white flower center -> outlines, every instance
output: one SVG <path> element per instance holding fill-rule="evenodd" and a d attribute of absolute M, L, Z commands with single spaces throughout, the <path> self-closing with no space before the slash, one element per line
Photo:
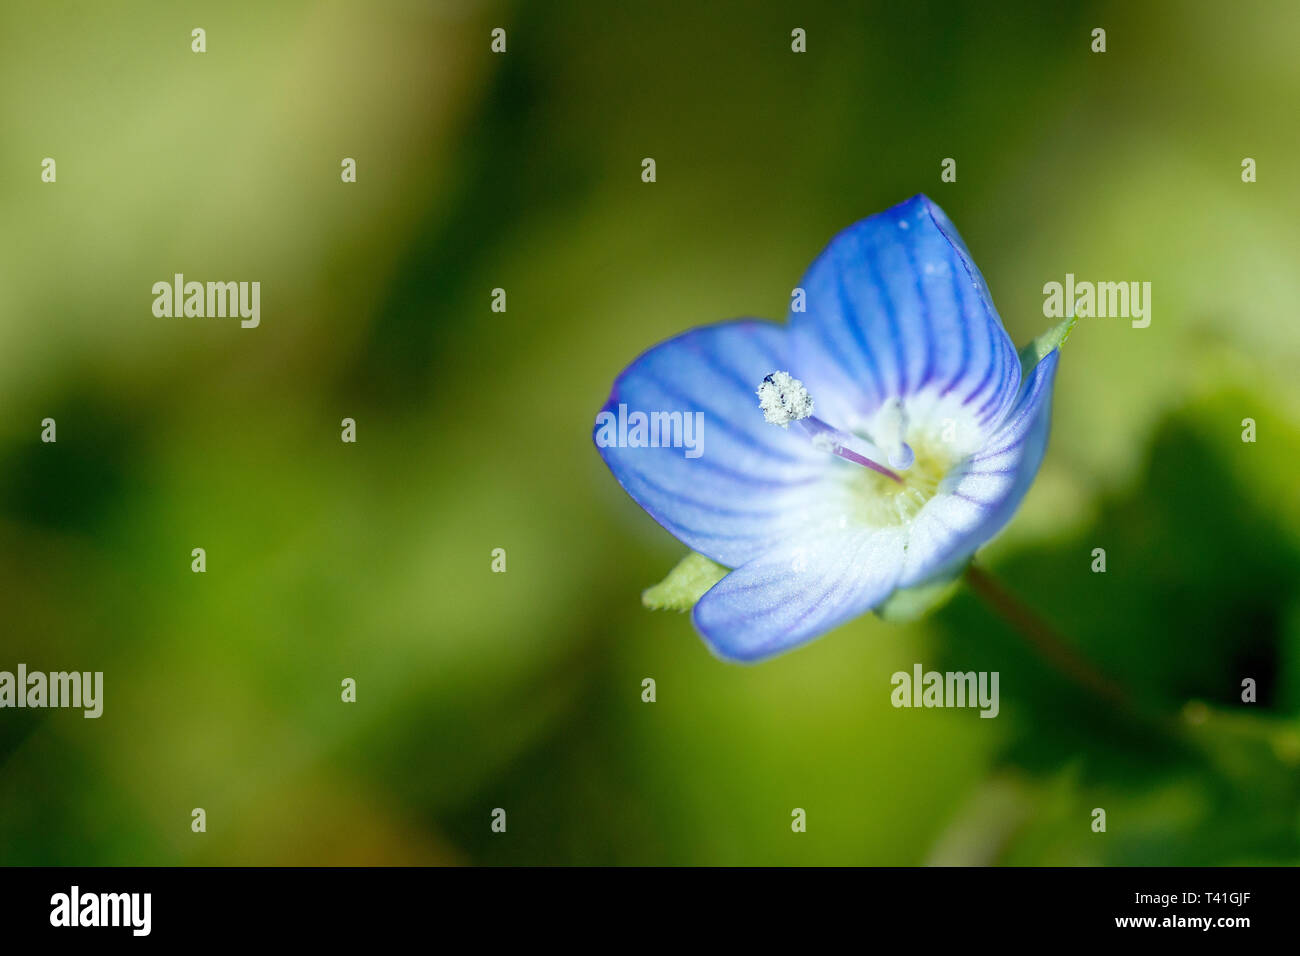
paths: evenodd
<path fill-rule="evenodd" d="M 906 406 L 897 397 L 884 403 L 866 426 L 871 430 L 860 435 L 833 427 L 812 414 L 815 404 L 806 386 L 787 372 L 777 371 L 765 377 L 756 390 L 766 422 L 788 428 L 791 421 L 799 424 L 813 446 L 862 467 L 858 469 L 837 468 L 835 477 L 842 480 L 846 519 L 872 527 L 896 526 L 910 522 L 938 490 L 944 478 L 963 455 L 937 433 L 911 427 Z M 866 454 L 886 459 L 890 467 L 881 465 Z"/>

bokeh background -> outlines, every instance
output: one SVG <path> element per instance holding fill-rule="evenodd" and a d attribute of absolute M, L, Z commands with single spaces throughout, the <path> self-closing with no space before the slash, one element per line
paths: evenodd
<path fill-rule="evenodd" d="M 0 861 L 9 864 L 1253 864 L 1300 860 L 1300 341 L 1297 6 L 1285 2 L 1032 3 L 276 2 L 3 4 L 0 17 L 0 668 L 104 670 L 104 717 L 49 710 L 0 711 Z M 619 489 L 591 445 L 591 422 L 617 372 L 645 347 L 690 327 L 739 315 L 782 317 L 802 270 L 839 228 L 924 190 L 962 230 L 1015 342 L 1044 330 L 1042 284 L 1065 277 L 1152 282 L 1152 324 L 1085 319 L 1064 348 L 1051 443 L 1040 477 L 1015 519 L 981 562 L 1175 730 L 1156 735 L 1074 688 L 972 595 L 911 626 L 864 618 L 772 663 L 740 668 L 712 658 L 682 615 L 644 611 L 638 599 L 684 552 Z M 1002 712 L 893 710 L 888 677 L 914 665 L 1000 671 Z M 151 283 L 173 275 L 262 282 L 262 325 L 153 317 Z M 508 54 L 489 53 L 491 28 L 507 29 Z M 340 183 L 342 157 L 358 160 L 358 183 Z M 190 573 L 191 548 L 207 548 L 208 572 Z M 958 182 L 940 183 L 941 158 L 957 159 Z M 190 53 L 191 28 L 207 30 L 207 54 Z M 357 419 L 357 444 L 340 442 L 341 418 Z M 1092 548 L 1107 549 L 1108 573 L 1090 573 Z M 358 703 L 340 703 L 342 678 L 357 679 Z M 44 417 L 57 419 L 58 444 L 39 442 Z M 1258 680 L 1258 703 L 1240 702 L 1242 678 Z M 43 157 L 57 159 L 57 184 L 39 181 Z M 494 807 L 508 810 L 508 833 L 489 831 Z M 1258 161 L 1258 183 L 1241 182 L 1242 157 Z M 807 54 L 790 52 L 792 28 L 807 30 Z M 640 181 L 642 157 L 656 158 L 657 183 Z M 508 312 L 490 311 L 492 288 L 507 289 Z M 807 810 L 808 832 L 791 833 L 792 808 Z M 191 833 L 192 808 L 207 810 L 207 833 Z M 1092 808 L 1107 809 L 1107 833 L 1091 832 Z M 1108 52 L 1089 52 L 1096 26 L 1107 29 Z M 641 702 L 642 678 L 656 678 L 658 702 Z M 496 547 L 507 549 L 507 574 L 489 572 Z M 1244 417 L 1257 420 L 1258 442 L 1240 441 Z"/>

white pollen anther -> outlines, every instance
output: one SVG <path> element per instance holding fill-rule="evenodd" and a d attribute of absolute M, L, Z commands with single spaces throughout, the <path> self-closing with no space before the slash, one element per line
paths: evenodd
<path fill-rule="evenodd" d="M 766 422 L 788 428 L 790 422 L 805 419 L 813 414 L 814 404 L 806 387 L 786 371 L 776 371 L 766 376 L 756 389 L 760 405 Z"/>

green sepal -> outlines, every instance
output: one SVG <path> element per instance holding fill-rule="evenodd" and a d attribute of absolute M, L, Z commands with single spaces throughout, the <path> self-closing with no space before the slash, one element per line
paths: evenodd
<path fill-rule="evenodd" d="M 955 570 L 916 586 L 895 591 L 874 611 L 881 619 L 891 623 L 906 623 L 914 621 L 936 610 L 948 601 L 958 590 L 962 576 L 971 562 L 968 558 Z"/>
<path fill-rule="evenodd" d="M 698 553 L 691 552 L 679 562 L 661 582 L 642 591 L 642 605 L 653 610 L 668 610 L 689 611 L 701 596 L 728 573 L 729 569 Z"/>
<path fill-rule="evenodd" d="M 1064 319 L 1055 326 L 1026 344 L 1019 352 L 1021 367 L 1021 382 L 1026 381 L 1034 369 L 1044 357 L 1064 343 L 1077 322 L 1077 317 L 1072 315 Z"/>

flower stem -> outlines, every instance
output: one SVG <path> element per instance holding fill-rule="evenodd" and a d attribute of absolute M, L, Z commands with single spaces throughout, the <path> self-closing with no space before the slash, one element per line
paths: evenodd
<path fill-rule="evenodd" d="M 1069 644 L 1052 626 L 987 571 L 972 564 L 965 571 L 966 581 L 977 594 L 1042 656 L 1075 684 L 1116 709 L 1130 724 L 1135 731 L 1145 731 L 1162 743 L 1197 755 L 1218 773 L 1226 774 L 1223 756 L 1218 749 L 1208 746 L 1204 738 L 1190 730 L 1185 720 L 1160 708 L 1146 705 L 1118 682 L 1102 673 Z"/>
<path fill-rule="evenodd" d="M 972 563 L 965 572 L 966 580 L 974 591 L 1055 667 L 1074 682 L 1105 700 L 1131 712 L 1138 710 L 1128 692 L 1119 684 L 1102 673 L 1076 651 L 1040 616 L 1005 587 L 995 577 Z"/>

